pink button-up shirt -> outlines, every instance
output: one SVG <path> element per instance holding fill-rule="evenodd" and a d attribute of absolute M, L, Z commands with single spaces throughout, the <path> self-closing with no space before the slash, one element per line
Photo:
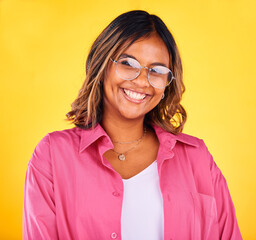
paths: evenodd
<path fill-rule="evenodd" d="M 90 240 L 121 239 L 121 215 L 123 196 L 123 182 L 121 177 L 104 157 L 102 153 L 114 147 L 111 140 L 99 124 L 93 129 L 84 130 L 76 127 L 71 129 L 49 133 L 41 140 L 35 149 L 28 166 L 25 183 L 23 217 L 23 239 L 36 240 L 54 240 L 58 239 L 65 240 Z M 163 198 L 164 216 L 164 236 L 165 240 L 236 239 L 242 239 L 238 226 L 235 214 L 235 210 L 229 193 L 226 181 L 221 172 L 214 162 L 203 141 L 197 138 L 184 134 L 173 135 L 154 125 L 155 131 L 160 143 L 157 159 L 157 163 L 160 186 Z"/>

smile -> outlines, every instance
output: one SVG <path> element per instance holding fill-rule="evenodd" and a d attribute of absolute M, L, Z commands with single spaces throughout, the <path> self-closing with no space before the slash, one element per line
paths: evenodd
<path fill-rule="evenodd" d="M 123 89 L 124 93 L 129 97 L 136 100 L 141 100 L 145 98 L 146 96 L 146 94 L 144 94 L 132 91 L 127 89 Z"/>

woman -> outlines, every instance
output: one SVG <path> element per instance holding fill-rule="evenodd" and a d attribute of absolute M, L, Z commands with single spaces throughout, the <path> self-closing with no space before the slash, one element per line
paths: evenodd
<path fill-rule="evenodd" d="M 23 232 L 23 239 L 121 239 L 125 240 L 192 239 L 241 239 L 234 208 L 225 180 L 212 158 L 203 141 L 197 138 L 181 133 L 186 119 L 186 112 L 180 103 L 184 88 L 182 77 L 182 66 L 178 50 L 172 35 L 160 18 L 143 11 L 131 11 L 121 15 L 111 22 L 93 43 L 87 61 L 87 76 L 77 98 L 72 105 L 72 109 L 66 116 L 77 126 L 71 129 L 49 133 L 38 144 L 29 163 L 26 177 L 24 201 Z"/>

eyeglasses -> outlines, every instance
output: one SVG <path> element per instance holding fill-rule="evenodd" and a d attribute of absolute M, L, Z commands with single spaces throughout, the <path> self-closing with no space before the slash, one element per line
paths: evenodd
<path fill-rule="evenodd" d="M 164 66 L 157 65 L 152 68 L 144 67 L 146 66 L 141 66 L 139 62 L 136 60 L 132 58 L 128 57 L 124 57 L 122 58 L 121 58 L 116 61 L 111 58 L 111 59 L 115 64 L 115 70 L 117 75 L 121 78 L 125 80 L 133 80 L 139 76 L 141 72 L 141 69 L 144 68 L 148 70 L 148 74 L 147 77 L 149 82 L 153 87 L 161 89 L 166 87 L 167 86 L 171 83 L 173 79 L 175 79 L 170 69 Z"/>

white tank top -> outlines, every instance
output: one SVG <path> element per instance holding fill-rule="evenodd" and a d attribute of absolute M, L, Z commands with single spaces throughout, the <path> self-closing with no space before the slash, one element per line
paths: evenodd
<path fill-rule="evenodd" d="M 123 179 L 124 187 L 124 193 L 122 209 L 121 220 L 121 228 L 122 240 L 136 240 L 140 239 L 153 240 L 164 240 L 164 224 L 163 203 L 162 196 L 159 183 L 159 179 L 157 167 L 157 163 L 155 160 L 151 165 L 136 175 L 128 179 Z"/>

